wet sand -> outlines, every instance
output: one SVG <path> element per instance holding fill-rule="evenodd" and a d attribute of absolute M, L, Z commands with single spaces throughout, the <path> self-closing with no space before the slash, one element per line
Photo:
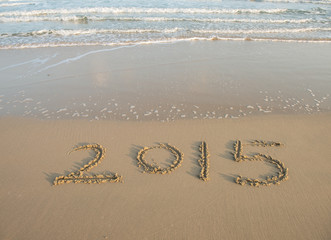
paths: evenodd
<path fill-rule="evenodd" d="M 115 48 L 103 47 L 87 47 L 4 50 L 0 51 L 0 72 L 1 76 L 0 99 L 0 115 L 35 117 L 45 119 L 83 119 L 94 120 L 103 119 L 136 121 L 145 120 L 172 121 L 180 119 L 215 119 L 250 116 L 258 114 L 307 114 L 330 111 L 331 107 L 331 84 L 329 80 L 331 73 L 329 64 L 331 44 L 307 43 L 251 42 L 219 41 L 203 42 L 195 41 L 170 44 L 124 46 Z"/>

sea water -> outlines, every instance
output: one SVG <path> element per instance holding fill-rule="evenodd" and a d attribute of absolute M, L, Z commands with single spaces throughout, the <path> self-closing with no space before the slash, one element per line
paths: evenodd
<path fill-rule="evenodd" d="M 69 1 L 63 0 L 52 1 L 42 0 L 0 0 L 0 49 L 29 48 L 56 46 L 116 45 L 124 45 L 144 43 L 166 42 L 188 40 L 262 40 L 285 41 L 308 41 L 327 42 L 331 40 L 331 0 L 323 0 L 204 0 L 119 0 L 73 0 Z"/>

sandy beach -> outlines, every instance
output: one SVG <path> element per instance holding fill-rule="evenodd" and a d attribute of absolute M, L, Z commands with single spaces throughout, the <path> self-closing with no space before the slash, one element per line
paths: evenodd
<path fill-rule="evenodd" d="M 2 158 L 1 180 L 1 239 L 133 239 L 181 239 L 328 239 L 330 235 L 330 165 L 329 157 L 331 153 L 329 146 L 330 141 L 331 119 L 330 113 L 312 116 L 263 116 L 238 119 L 231 119 L 194 121 L 186 120 L 170 123 L 148 122 L 123 122 L 71 120 L 43 121 L 34 119 L 2 118 L 0 122 Z M 234 141 L 239 140 L 247 142 L 255 139 L 281 142 L 285 146 L 277 147 L 244 147 L 244 154 L 263 153 L 283 162 L 289 170 L 289 179 L 276 185 L 256 187 L 238 185 L 234 181 L 238 175 L 263 179 L 276 174 L 278 170 L 271 164 L 260 162 L 235 162 L 232 154 Z M 97 143 L 106 148 L 105 157 L 100 164 L 86 174 L 117 173 L 124 178 L 122 183 L 83 184 L 68 183 L 62 185 L 52 186 L 55 177 L 76 171 L 93 158 L 93 151 L 81 151 L 68 154 L 75 146 Z M 159 143 L 169 143 L 178 148 L 184 155 L 182 165 L 169 174 L 164 175 L 143 173 L 143 168 L 138 168 L 136 159 L 138 151 L 144 147 L 154 146 Z M 199 180 L 199 144 L 204 140 L 208 146 L 210 166 L 209 181 Z M 155 161 L 163 167 L 169 166 L 173 158 L 166 150 L 152 150 L 146 157 L 148 161 Z"/>
<path fill-rule="evenodd" d="M 330 71 L 328 63 L 330 44 L 216 41 L 202 41 L 117 48 L 99 47 L 46 48 L 17 50 L 1 50 L 0 55 L 1 91 L 0 144 L 1 148 L 0 239 L 262 239 L 330 239 L 331 207 L 331 156 Z M 261 182 L 279 174 L 280 169 L 270 161 L 252 159 L 258 153 L 281 162 L 288 171 L 288 179 L 265 186 L 240 185 L 235 182 L 237 177 L 256 179 Z M 122 177 L 121 181 L 90 184 L 67 182 L 53 186 L 56 177 L 67 176 L 86 180 L 88 176 L 100 175 L 94 179 L 116 174 Z M 171 170 L 163 174 L 150 173 L 137 161 L 138 153 L 145 147 L 155 147 L 168 143 L 176 152 L 162 148 L 147 149 L 142 159 L 149 165 Z M 106 151 L 101 154 L 105 158 L 93 160 L 100 155 L 90 149 L 71 152 L 76 147 L 99 143 Z M 241 162 L 234 161 L 234 145 L 238 139 L 243 143 Z M 275 146 L 258 146 L 253 140 L 282 144 Z M 203 166 L 208 173 L 204 182 L 200 177 Z M 202 142 L 206 143 L 203 154 L 199 148 Z M 88 163 L 93 167 L 81 171 Z"/>

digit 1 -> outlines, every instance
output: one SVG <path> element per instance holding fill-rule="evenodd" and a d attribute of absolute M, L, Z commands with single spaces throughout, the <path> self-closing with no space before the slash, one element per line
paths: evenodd
<path fill-rule="evenodd" d="M 202 141 L 200 146 L 199 148 L 200 154 L 200 158 L 198 161 L 198 162 L 201 167 L 200 175 L 199 178 L 204 181 L 208 181 L 209 179 L 209 156 L 208 147 L 206 143 L 206 142 Z"/>

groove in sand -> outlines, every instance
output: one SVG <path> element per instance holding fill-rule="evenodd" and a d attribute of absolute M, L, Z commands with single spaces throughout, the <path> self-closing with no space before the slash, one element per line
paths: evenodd
<path fill-rule="evenodd" d="M 113 175 L 101 175 L 103 174 L 95 175 L 91 176 L 83 175 L 84 172 L 87 172 L 97 165 L 101 162 L 105 155 L 105 148 L 98 144 L 91 144 L 89 145 L 84 145 L 73 149 L 69 154 L 72 152 L 80 150 L 85 150 L 90 149 L 94 151 L 96 155 L 95 156 L 89 163 L 85 165 L 80 169 L 78 171 L 72 172 L 65 176 L 60 176 L 56 177 L 53 183 L 53 185 L 57 185 L 67 183 L 72 183 L 70 182 L 77 183 L 94 184 L 99 183 L 97 184 L 108 182 L 122 182 L 122 176 L 120 176 L 116 173 Z"/>
<path fill-rule="evenodd" d="M 137 157 L 138 163 L 138 167 L 143 167 L 144 171 L 144 172 L 156 174 L 166 174 L 170 173 L 176 169 L 181 166 L 183 159 L 184 154 L 178 149 L 174 146 L 168 144 L 164 144 L 160 144 L 152 147 L 145 147 L 141 149 L 138 153 Z M 155 164 L 151 164 L 146 161 L 145 158 L 146 153 L 151 150 L 158 148 L 162 148 L 167 150 L 171 152 L 176 158 L 170 166 L 166 168 L 162 168 L 159 166 Z"/>
<path fill-rule="evenodd" d="M 208 147 L 206 143 L 206 142 L 203 141 L 199 147 L 199 150 L 201 154 L 200 156 L 202 157 L 198 160 L 200 167 L 201 165 L 201 170 L 199 178 L 204 181 L 208 181 L 209 179 L 209 156 Z"/>
<path fill-rule="evenodd" d="M 259 153 L 252 156 L 247 156 L 243 155 L 243 146 L 244 146 L 240 140 L 237 140 L 234 145 L 234 151 L 233 155 L 236 162 L 247 161 L 265 161 L 275 165 L 279 171 L 277 175 L 273 176 L 267 176 L 265 180 L 246 178 L 248 177 L 243 177 L 239 175 L 235 180 L 236 183 L 242 185 L 248 184 L 251 186 L 259 187 L 260 186 L 269 186 L 272 184 L 280 184 L 280 182 L 288 180 L 288 170 L 282 162 L 271 157 L 271 156 Z M 284 145 L 278 142 L 270 142 L 255 140 L 246 145 L 254 146 L 271 147 L 278 147 Z"/>

